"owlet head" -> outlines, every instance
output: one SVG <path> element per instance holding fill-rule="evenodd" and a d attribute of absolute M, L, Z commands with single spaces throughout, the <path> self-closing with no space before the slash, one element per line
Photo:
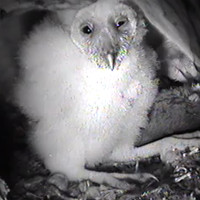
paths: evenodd
<path fill-rule="evenodd" d="M 73 41 L 80 49 L 83 52 L 88 56 L 91 61 L 96 63 L 98 67 L 104 68 L 108 68 L 112 70 L 120 65 L 123 59 L 128 53 L 132 46 L 133 40 L 135 36 L 136 32 L 137 22 L 137 15 L 135 11 L 130 7 L 121 3 L 113 4 L 109 3 L 109 1 L 100 1 L 90 6 L 85 8 L 84 8 L 78 12 L 75 18 L 71 28 L 71 37 Z"/>

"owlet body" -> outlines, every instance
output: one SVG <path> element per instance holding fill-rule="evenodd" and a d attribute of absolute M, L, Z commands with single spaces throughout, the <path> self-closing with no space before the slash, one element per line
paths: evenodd
<path fill-rule="evenodd" d="M 157 65 L 155 53 L 146 46 L 143 40 L 146 32 L 142 16 L 138 9 L 116 1 L 99 1 L 78 11 L 72 21 L 68 22 L 67 11 L 61 11 L 47 19 L 32 32 L 30 36 L 25 42 L 20 52 L 21 78 L 16 88 L 15 98 L 17 103 L 30 118 L 34 119 L 37 123 L 32 132 L 30 140 L 34 148 L 44 161 L 46 165 L 51 171 L 64 173 L 71 180 L 89 179 L 98 183 L 102 183 L 108 178 L 105 173 L 90 171 L 84 168 L 86 164 L 92 166 L 100 162 L 109 161 L 121 161 L 130 160 L 134 151 L 134 144 L 140 134 L 140 129 L 146 126 L 148 112 L 153 102 L 157 92 L 157 85 L 155 79 L 155 74 Z M 112 178 L 107 182 L 113 182 Z"/>

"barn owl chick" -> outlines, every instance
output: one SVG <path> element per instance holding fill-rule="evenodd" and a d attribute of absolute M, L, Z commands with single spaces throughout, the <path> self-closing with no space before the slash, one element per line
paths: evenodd
<path fill-rule="evenodd" d="M 67 16 L 68 11 L 61 11 L 47 19 L 32 32 L 30 36 L 24 43 L 20 53 L 21 76 L 16 88 L 15 96 L 16 102 L 30 118 L 34 119 L 37 123 L 32 132 L 30 140 L 34 148 L 43 159 L 46 165 L 51 171 L 64 173 L 71 180 L 80 180 L 87 179 L 99 183 L 106 183 L 116 187 L 122 186 L 118 174 L 90 171 L 85 168 L 86 164 L 91 166 L 106 161 L 127 161 L 134 158 L 134 144 L 140 134 L 140 128 L 145 127 L 147 122 L 147 114 L 157 93 L 157 87 L 155 79 L 155 74 L 157 66 L 156 57 L 153 51 L 147 47 L 143 40 L 146 32 L 142 15 L 136 7 L 128 5 L 124 2 L 103 0 L 95 3 L 78 11 L 71 22 Z"/>

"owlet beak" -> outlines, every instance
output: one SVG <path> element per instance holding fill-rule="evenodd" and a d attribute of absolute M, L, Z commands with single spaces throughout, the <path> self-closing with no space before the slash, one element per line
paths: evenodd
<path fill-rule="evenodd" d="M 116 55 L 113 53 L 108 53 L 107 55 L 107 59 L 109 68 L 113 71 L 115 66 L 116 60 Z"/>
<path fill-rule="evenodd" d="M 105 68 L 109 69 L 113 71 L 116 66 L 117 62 L 118 53 L 119 51 L 119 46 L 121 45 L 117 44 L 120 42 L 117 40 L 117 36 L 111 31 L 106 29 L 107 30 L 102 30 L 99 41 L 100 45 L 99 51 L 99 55 L 102 60 L 102 65 L 106 67 Z"/>

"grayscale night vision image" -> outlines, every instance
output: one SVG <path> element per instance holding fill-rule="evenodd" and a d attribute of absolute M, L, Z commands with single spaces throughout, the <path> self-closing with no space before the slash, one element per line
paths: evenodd
<path fill-rule="evenodd" d="M 149 200 L 174 199 L 193 200 L 200 199 L 200 2 L 195 0 L 36 0 L 0 0 L 0 200 Z"/>

